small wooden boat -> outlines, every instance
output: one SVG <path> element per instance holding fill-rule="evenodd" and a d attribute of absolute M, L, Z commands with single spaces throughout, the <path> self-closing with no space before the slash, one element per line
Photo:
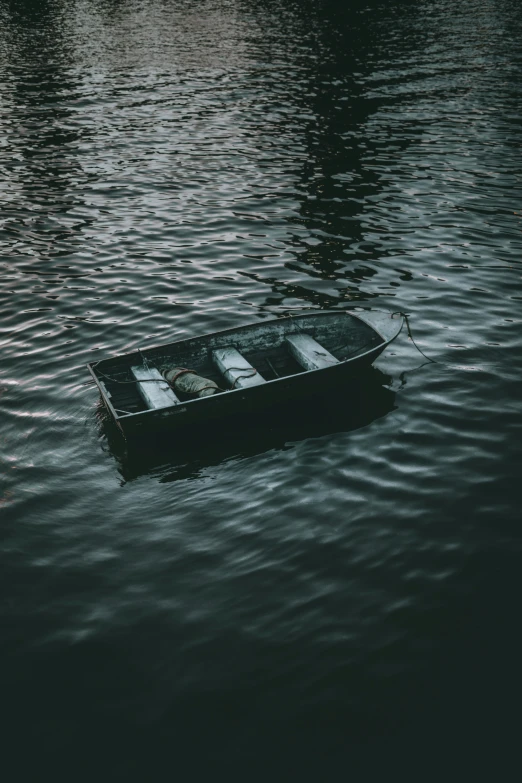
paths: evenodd
<path fill-rule="evenodd" d="M 345 380 L 373 362 L 399 334 L 405 321 L 403 314 L 371 310 L 352 311 L 325 311 L 277 318 L 111 357 L 87 365 L 111 416 L 126 437 L 196 424 L 251 412 L 299 397 L 323 392 L 332 387 L 338 389 Z M 186 390 L 193 387 L 198 389 L 195 394 Z"/>

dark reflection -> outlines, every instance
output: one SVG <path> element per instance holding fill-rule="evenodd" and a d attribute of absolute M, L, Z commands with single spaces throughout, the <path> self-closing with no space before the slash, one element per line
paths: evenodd
<path fill-rule="evenodd" d="M 270 285 L 273 293 L 277 296 L 267 295 L 263 307 L 269 310 L 272 306 L 281 307 L 281 300 L 289 299 L 298 300 L 303 303 L 303 307 L 331 310 L 340 304 L 344 298 L 315 290 L 313 288 L 294 283 L 287 283 L 272 277 L 261 276 L 256 273 L 241 271 L 241 275 L 256 281 L 261 281 L 266 285 Z M 373 297 L 361 291 L 352 290 L 347 298 L 354 301 L 365 301 Z M 287 268 L 294 268 L 294 264 L 286 263 Z M 281 310 L 281 314 L 288 311 Z"/>
<path fill-rule="evenodd" d="M 176 480 L 197 478 L 204 469 L 229 460 L 251 457 L 268 451 L 290 448 L 293 442 L 359 429 L 384 416 L 395 408 L 395 393 L 390 390 L 391 378 L 372 366 L 338 390 L 323 396 L 310 397 L 270 409 L 251 417 L 222 421 L 200 428 L 192 428 L 173 438 L 170 433 L 152 438 L 142 438 L 134 443 L 124 441 L 117 428 L 104 410 L 100 410 L 100 432 L 106 439 L 107 447 L 117 461 L 119 470 L 125 482 L 147 475 L 153 476 L 162 483 Z M 182 444 L 178 449 L 173 443 Z"/>
<path fill-rule="evenodd" d="M 299 250 L 299 263 L 305 264 L 313 277 L 348 281 L 341 295 L 358 299 L 361 295 L 361 283 L 377 274 L 370 264 L 383 256 L 383 246 L 374 235 L 368 239 L 367 212 L 382 192 L 383 184 L 380 176 L 371 164 L 375 159 L 378 145 L 368 132 L 368 121 L 381 105 L 381 100 L 370 96 L 366 80 L 382 63 L 375 58 L 376 51 L 386 43 L 378 39 L 385 29 L 375 24 L 375 14 L 380 19 L 387 11 L 381 2 L 366 3 L 335 4 L 325 3 L 316 41 L 317 56 L 309 75 L 310 83 L 306 100 L 308 109 L 314 119 L 306 125 L 307 159 L 302 172 L 302 184 L 308 196 L 301 202 L 300 213 L 302 223 L 319 242 Z M 405 138 L 398 142 L 401 149 L 409 143 Z M 376 295 L 365 294 L 365 299 Z"/>
<path fill-rule="evenodd" d="M 274 73 L 270 106 L 271 113 L 270 132 L 281 141 L 296 134 L 296 117 L 300 120 L 298 129 L 305 146 L 296 194 L 300 201 L 297 214 L 288 218 L 289 231 L 285 243 L 295 260 L 285 263 L 288 270 L 311 278 L 311 286 L 289 285 L 262 275 L 257 277 L 278 296 L 303 299 L 307 304 L 331 307 L 344 300 L 368 301 L 379 296 L 368 284 L 377 273 L 379 263 L 388 253 L 384 235 L 381 243 L 379 229 L 368 229 L 368 212 L 383 195 L 386 183 L 373 164 L 383 144 L 388 144 L 386 128 L 378 134 L 368 132 L 371 118 L 382 106 L 382 98 L 371 97 L 367 80 L 387 62 L 387 27 L 382 23 L 390 13 L 387 4 L 373 0 L 343 4 L 329 2 L 284 4 L 276 0 L 264 1 L 241 6 L 245 16 L 254 15 L 264 34 L 263 47 L 269 60 L 280 61 L 280 74 Z M 315 280 L 336 281 L 336 294 L 321 302 L 321 295 L 314 291 Z M 406 18 L 417 13 L 415 3 L 393 8 L 393 15 Z M 406 134 L 393 140 L 397 154 L 403 151 L 411 141 Z M 402 277 L 392 268 L 390 285 L 399 287 Z M 293 107 L 287 114 L 282 109 L 285 104 Z M 260 56 L 258 47 L 252 55 Z"/>
<path fill-rule="evenodd" d="M 39 259 L 67 255 L 72 252 L 71 242 L 89 219 L 66 216 L 72 208 L 84 203 L 78 195 L 78 181 L 86 179 L 78 158 L 78 148 L 86 132 L 76 122 L 73 108 L 80 82 L 74 75 L 74 40 L 67 33 L 66 4 L 48 0 L 37 2 L 11 2 L 4 11 L 5 26 L 4 35 L 8 57 L 3 76 L 5 84 L 4 95 L 11 108 L 16 124 L 10 126 L 8 132 L 11 154 L 5 165 L 6 174 L 18 196 L 3 208 L 3 233 L 10 245 L 19 245 L 12 249 L 12 261 L 28 252 Z M 49 269 L 32 260 L 22 271 L 30 273 L 48 273 Z"/>

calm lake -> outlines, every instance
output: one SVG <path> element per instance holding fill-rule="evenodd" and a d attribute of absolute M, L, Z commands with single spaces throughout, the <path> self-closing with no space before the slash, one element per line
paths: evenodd
<path fill-rule="evenodd" d="M 231 780 L 376 780 L 397 771 L 464 779 L 488 769 L 501 780 L 519 759 L 522 562 L 522 4 L 516 0 L 338 0 L 4 0 L 0 5 L 0 650 L 5 780 L 214 781 L 226 772 Z M 115 435 L 84 365 L 113 354 L 300 311 L 370 307 L 409 312 L 415 342 L 433 362 L 426 362 L 404 331 L 358 385 L 263 416 L 259 421 L 127 448 Z"/>

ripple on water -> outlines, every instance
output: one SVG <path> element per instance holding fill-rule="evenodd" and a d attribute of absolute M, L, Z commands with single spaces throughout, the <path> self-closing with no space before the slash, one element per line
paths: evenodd
<path fill-rule="evenodd" d="M 442 725 L 477 728 L 476 692 L 497 716 L 506 712 L 487 677 L 514 680 L 497 692 L 515 692 L 516 666 L 493 648 L 521 652 L 511 633 L 519 586 L 520 339 L 519 297 L 521 236 L 519 8 L 510 2 L 352 3 L 347 17 L 332 5 L 231 2 L 51 3 L 4 4 L 0 10 L 1 139 L 9 155 L 2 161 L 0 295 L 2 458 L 0 481 L 2 611 L 5 629 L 4 691 L 14 724 L 41 737 L 49 750 L 79 748 L 85 717 L 95 715 L 101 743 L 136 724 L 145 753 L 176 729 L 192 749 L 195 735 L 218 754 L 249 758 L 256 732 L 281 749 L 282 726 L 296 726 L 300 759 L 305 748 L 375 747 L 389 731 L 420 724 L 439 738 Z M 248 426 L 235 422 L 204 437 L 154 441 L 134 451 L 116 438 L 85 371 L 85 364 L 107 355 L 306 309 L 342 308 L 353 303 L 409 312 L 416 344 L 438 363 L 427 365 L 404 333 L 361 384 L 316 405 L 298 405 Z"/>

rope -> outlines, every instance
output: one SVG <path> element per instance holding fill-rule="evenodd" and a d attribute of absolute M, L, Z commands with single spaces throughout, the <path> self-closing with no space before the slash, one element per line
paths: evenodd
<path fill-rule="evenodd" d="M 438 363 L 437 361 L 427 356 L 419 347 L 416 343 L 413 337 L 408 315 L 409 314 L 399 311 L 397 311 L 391 314 L 393 315 L 398 314 L 404 317 L 406 323 L 408 336 L 419 353 L 429 362 L 434 363 Z"/>
<path fill-rule="evenodd" d="M 148 362 L 146 358 L 142 352 L 141 349 L 138 348 L 138 352 L 142 359 L 142 361 L 144 368 L 148 371 L 150 371 L 150 368 Z"/>
<path fill-rule="evenodd" d="M 198 394 L 203 391 L 207 389 L 216 389 L 221 392 L 227 391 L 216 385 L 211 384 L 202 387 L 196 391 L 188 391 L 175 389 L 174 384 L 179 377 L 184 374 L 193 374 L 198 376 L 197 372 L 193 370 L 185 368 L 181 368 L 170 380 L 165 379 L 172 388 L 176 391 L 181 392 L 184 394 Z"/>
<path fill-rule="evenodd" d="M 266 361 L 269 367 L 277 378 L 280 378 L 280 376 L 278 372 L 276 370 L 269 358 L 267 356 Z"/>
<path fill-rule="evenodd" d="M 169 385 L 173 387 L 175 382 L 181 375 L 186 374 L 193 374 L 197 375 L 198 374 L 194 371 L 189 369 L 184 368 L 180 368 L 180 370 L 174 375 L 172 379 L 169 380 L 165 378 L 169 384 Z"/>
<path fill-rule="evenodd" d="M 252 368 L 253 372 L 247 375 L 241 375 L 236 378 L 232 384 L 232 389 L 234 389 L 238 381 L 245 378 L 250 378 L 259 373 L 255 368 Z M 237 371 L 242 372 L 240 371 L 247 369 L 243 367 L 227 367 L 225 373 L 225 377 L 228 372 L 233 371 Z"/>

